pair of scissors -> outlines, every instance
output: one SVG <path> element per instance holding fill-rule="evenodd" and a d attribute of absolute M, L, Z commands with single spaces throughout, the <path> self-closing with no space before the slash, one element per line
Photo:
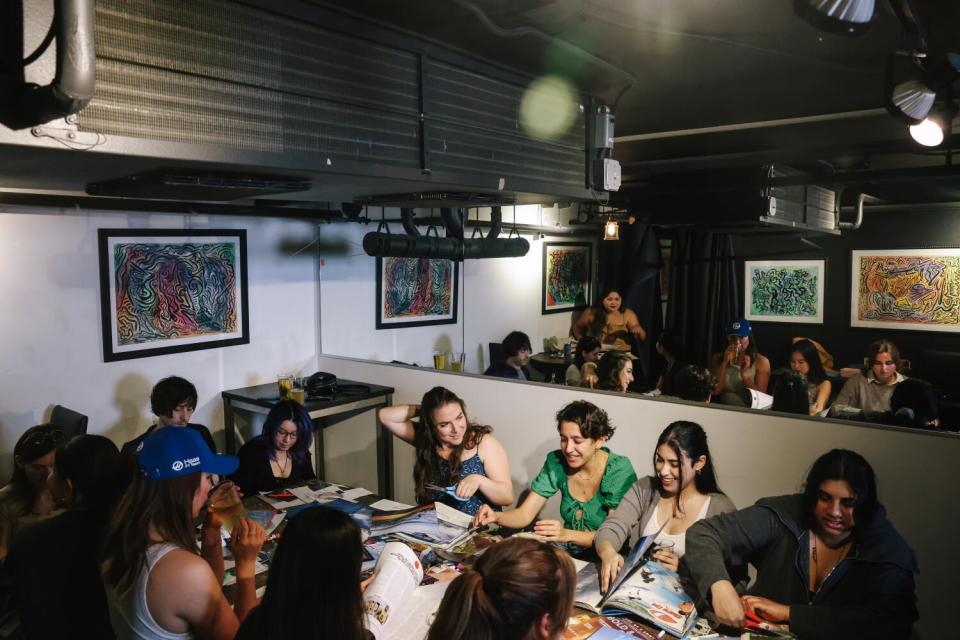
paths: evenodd
<path fill-rule="evenodd" d="M 781 637 L 787 632 L 787 628 L 783 625 L 767 621 L 752 611 L 745 610 L 745 629 L 756 629 L 769 632 Z"/>
<path fill-rule="evenodd" d="M 465 502 L 469 500 L 469 498 L 464 498 L 456 495 L 456 485 L 451 485 L 447 487 L 443 487 L 435 484 L 426 483 L 425 487 L 430 490 L 446 494 L 458 501 Z"/>

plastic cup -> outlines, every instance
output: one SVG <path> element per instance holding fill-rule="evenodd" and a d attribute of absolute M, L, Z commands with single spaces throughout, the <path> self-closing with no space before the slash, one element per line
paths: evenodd
<path fill-rule="evenodd" d="M 450 365 L 451 371 L 456 372 L 462 372 L 464 367 L 465 355 L 463 352 L 453 352 L 451 358 Z"/>
<path fill-rule="evenodd" d="M 446 353 L 440 352 L 434 352 L 433 356 L 434 364 L 434 368 L 438 370 L 442 370 L 446 369 Z"/>
<path fill-rule="evenodd" d="M 277 380 L 280 399 L 286 399 L 290 397 L 290 393 L 293 388 L 294 376 L 286 374 L 278 376 Z"/>

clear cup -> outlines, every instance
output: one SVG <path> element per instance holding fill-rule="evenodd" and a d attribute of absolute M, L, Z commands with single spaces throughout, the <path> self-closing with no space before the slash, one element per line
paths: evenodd
<path fill-rule="evenodd" d="M 232 485 L 227 490 L 219 491 L 215 491 L 210 504 L 210 508 L 215 511 L 223 523 L 223 527 L 228 533 L 233 531 L 239 521 L 246 516 L 246 512 L 240 496 L 238 486 Z"/>
<path fill-rule="evenodd" d="M 447 354 L 445 352 L 435 351 L 433 354 L 434 368 L 438 370 L 442 370 L 446 369 Z"/>
<path fill-rule="evenodd" d="M 453 352 L 451 355 L 450 365 L 451 371 L 456 372 L 462 372 L 464 368 L 465 358 L 465 354 L 462 352 Z"/>
<path fill-rule="evenodd" d="M 280 399 L 287 399 L 290 397 L 290 393 L 293 388 L 294 376 L 287 374 L 283 374 L 278 376 L 277 380 Z"/>
<path fill-rule="evenodd" d="M 290 398 L 302 405 L 305 403 L 305 379 L 301 377 L 295 377 L 293 380 L 293 385 L 290 394 Z"/>

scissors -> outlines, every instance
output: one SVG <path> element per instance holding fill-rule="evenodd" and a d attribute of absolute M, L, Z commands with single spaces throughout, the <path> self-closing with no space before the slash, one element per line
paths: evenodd
<path fill-rule="evenodd" d="M 749 629 L 756 629 L 769 632 L 782 637 L 784 633 L 788 631 L 786 626 L 770 622 L 758 616 L 755 612 L 749 611 L 745 611 L 745 623 L 744 628 Z"/>
<path fill-rule="evenodd" d="M 456 485 L 451 485 L 447 487 L 443 487 L 435 484 L 426 483 L 425 487 L 430 490 L 446 494 L 458 501 L 465 502 L 469 500 L 469 498 L 464 498 L 456 495 Z"/>

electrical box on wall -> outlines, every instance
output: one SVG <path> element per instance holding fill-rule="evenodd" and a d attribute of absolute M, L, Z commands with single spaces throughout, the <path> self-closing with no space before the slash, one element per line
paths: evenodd
<path fill-rule="evenodd" d="M 621 166 L 618 160 L 609 158 L 604 158 L 602 162 L 602 188 L 606 191 L 618 191 L 621 185 Z"/>

